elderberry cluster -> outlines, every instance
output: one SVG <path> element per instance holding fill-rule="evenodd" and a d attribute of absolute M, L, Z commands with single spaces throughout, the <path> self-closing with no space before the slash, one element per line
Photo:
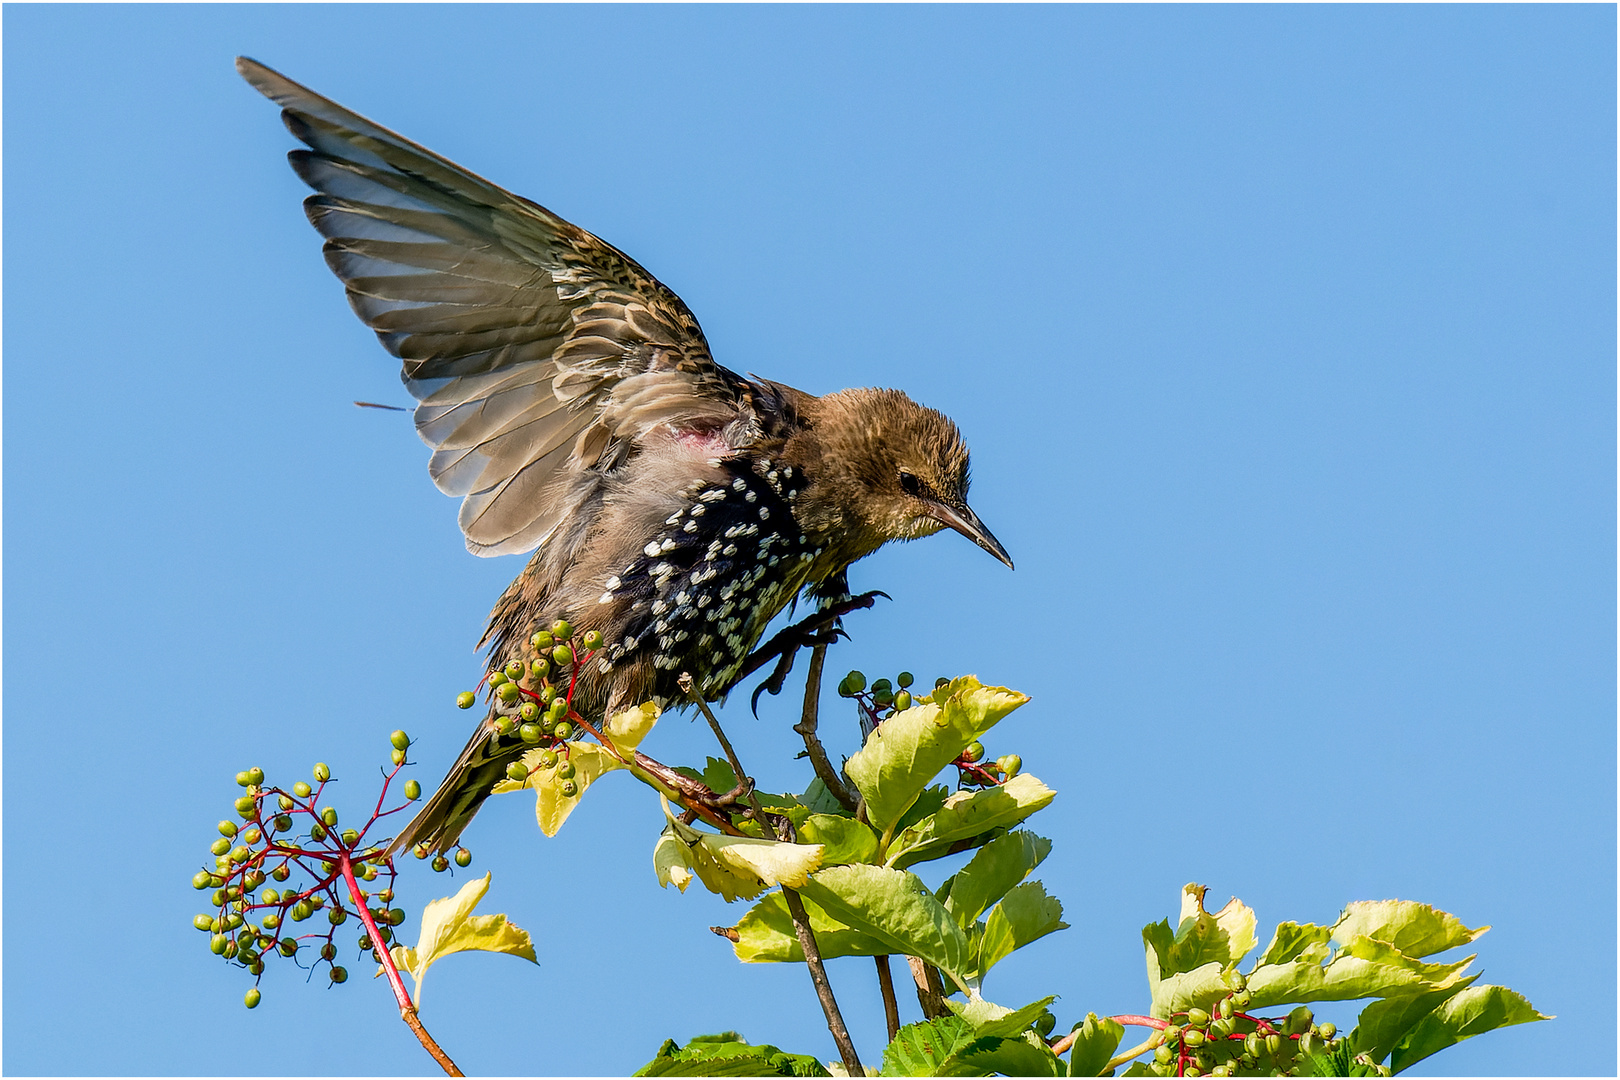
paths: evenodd
<path fill-rule="evenodd" d="M 496 750 L 505 744 L 527 748 L 545 747 L 539 758 L 539 769 L 555 770 L 560 794 L 567 798 L 577 794 L 573 766 L 568 760 L 568 742 L 590 726 L 571 706 L 578 678 L 584 667 L 603 646 L 602 635 L 593 629 L 578 637 L 576 653 L 574 628 L 565 620 L 557 620 L 549 630 L 538 631 L 529 638 L 531 659 L 513 659 L 486 677 L 492 703 Z M 507 778 L 522 784 L 531 771 L 519 760 L 507 767 Z M 475 693 L 468 691 L 457 697 L 458 707 L 469 708 L 477 701 Z M 442 855 L 433 858 L 434 869 L 443 869 L 448 865 Z M 430 850 L 424 845 L 414 849 L 419 858 L 426 858 Z"/>
<path fill-rule="evenodd" d="M 358 941 L 360 956 L 379 960 L 378 947 L 386 949 L 406 912 L 390 905 L 394 898 L 395 870 L 380 844 L 367 841 L 381 820 L 408 807 L 422 793 L 415 779 L 403 783 L 404 802 L 385 810 L 389 788 L 406 762 L 410 739 L 402 730 L 390 734 L 392 764 L 370 817 L 358 827 L 341 828 L 337 809 L 324 799 L 332 774 L 325 762 L 314 765 L 311 782 L 298 781 L 288 789 L 267 785 L 264 770 L 255 767 L 236 774 L 236 783 L 246 791 L 234 801 L 235 820 L 221 820 L 211 847 L 212 867 L 197 871 L 191 882 L 198 891 L 210 890 L 210 912 L 195 915 L 192 925 L 209 936 L 209 950 L 256 977 L 243 1002 L 252 1009 L 262 1000 L 258 984 L 268 958 L 279 955 L 312 972 L 324 964 L 331 984 L 344 983 L 349 973 L 338 963 L 337 930 L 354 914 L 366 929 Z M 299 935 L 291 924 L 300 924 L 325 911 L 326 927 Z M 372 892 L 363 886 L 382 877 L 387 877 L 385 886 Z"/>
<path fill-rule="evenodd" d="M 1244 975 L 1234 969 L 1222 975 L 1231 992 L 1215 1003 L 1213 1012 L 1195 1007 L 1171 1015 L 1169 1026 L 1163 1029 L 1163 1041 L 1146 1067 L 1154 1076 L 1285 1076 L 1312 1075 L 1305 1059 L 1334 1051 L 1342 1042 L 1333 1023 L 1317 1023 L 1309 1007 L 1301 1005 L 1282 1018 L 1266 1018 L 1245 1012 L 1251 1000 Z M 1364 1069 L 1375 1069 L 1370 1060 L 1356 1061 Z"/>
<path fill-rule="evenodd" d="M 853 699 L 859 710 L 863 737 L 867 736 L 882 722 L 917 703 L 910 690 L 915 680 L 912 672 L 902 671 L 893 682 L 885 678 L 877 679 L 868 689 L 865 674 L 853 669 L 838 684 L 837 691 L 841 697 Z M 988 787 L 1003 783 L 1019 773 L 1022 765 L 1021 756 L 1014 754 L 1006 755 L 988 763 L 984 762 L 985 748 L 977 740 L 967 747 L 954 763 L 958 769 L 959 787 Z M 940 678 L 935 681 L 935 691 L 947 685 L 951 680 Z"/>

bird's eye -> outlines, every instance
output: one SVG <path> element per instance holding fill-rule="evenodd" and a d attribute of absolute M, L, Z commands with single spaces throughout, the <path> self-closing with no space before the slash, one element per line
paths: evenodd
<path fill-rule="evenodd" d="M 912 496 L 920 495 L 922 488 L 921 481 L 914 475 L 909 472 L 902 470 L 899 475 L 900 485 L 905 493 Z"/>

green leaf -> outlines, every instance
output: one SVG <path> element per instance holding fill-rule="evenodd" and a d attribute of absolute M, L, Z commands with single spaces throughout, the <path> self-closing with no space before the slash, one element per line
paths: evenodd
<path fill-rule="evenodd" d="M 1374 1061 L 1382 1062 L 1412 1027 L 1445 1001 L 1473 983 L 1479 976 L 1471 976 L 1448 988 L 1376 1000 L 1362 1009 L 1355 1028 L 1345 1042 L 1358 1054 L 1368 1054 Z"/>
<path fill-rule="evenodd" d="M 881 1075 L 909 1077 L 946 1075 L 939 1070 L 960 1050 L 966 1049 L 976 1038 L 971 1025 L 960 1017 L 948 1016 L 902 1027 L 884 1051 Z"/>
<path fill-rule="evenodd" d="M 1332 928 L 1313 924 L 1302 924 L 1286 921 L 1278 924 L 1271 941 L 1255 965 L 1270 964 L 1281 964 L 1298 960 L 1307 960 L 1319 963 L 1327 959 Z"/>
<path fill-rule="evenodd" d="M 1235 963 L 1255 947 L 1256 913 L 1234 897 L 1216 914 L 1207 913 L 1203 904 L 1207 887 L 1190 883 L 1183 888 L 1181 915 L 1175 935 L 1161 961 L 1162 970 L 1168 972 L 1189 972 L 1214 961 L 1226 967 Z"/>
<path fill-rule="evenodd" d="M 1358 934 L 1388 943 L 1408 956 L 1419 958 L 1472 942 L 1489 930 L 1489 925 L 1470 930 L 1453 916 L 1428 905 L 1411 901 L 1385 900 L 1350 903 L 1332 928 L 1332 941 L 1342 945 Z"/>
<path fill-rule="evenodd" d="M 931 698 L 886 720 L 846 764 L 846 771 L 866 801 L 868 821 L 881 833 L 891 833 L 901 817 L 941 770 L 1005 716 L 1028 700 L 1026 696 L 1004 688 L 983 686 L 971 676 L 960 678 L 937 690 Z"/>
<path fill-rule="evenodd" d="M 1031 881 L 1016 886 L 989 912 L 974 973 L 982 975 L 1013 951 L 1050 933 L 1068 927 L 1061 919 L 1062 905 L 1057 899 L 1049 896 L 1040 881 Z"/>
<path fill-rule="evenodd" d="M 946 1062 L 947 1071 L 939 1075 L 970 1076 L 999 1075 L 1014 1077 L 1057 1077 L 1065 1075 L 1065 1064 L 1047 1047 L 1023 1038 L 990 1038 L 980 1037 L 968 1046 L 957 1051 L 953 1060 Z"/>
<path fill-rule="evenodd" d="M 1468 988 L 1446 1000 L 1418 1022 L 1393 1050 L 1390 1063 L 1393 1072 L 1399 1073 L 1431 1054 L 1470 1037 L 1502 1027 L 1552 1018 L 1538 1012 L 1522 995 L 1505 987 L 1492 985 L 1475 985 Z"/>
<path fill-rule="evenodd" d="M 1213 961 L 1189 972 L 1179 972 L 1162 979 L 1156 979 L 1151 949 L 1149 955 L 1151 1002 L 1150 1015 L 1163 1020 L 1174 1013 L 1193 1007 L 1207 1008 L 1231 991 L 1222 979 L 1223 966 L 1219 962 Z"/>
<path fill-rule="evenodd" d="M 820 863 L 822 851 L 821 845 L 806 845 L 749 837 L 736 837 L 700 831 L 677 820 L 671 811 L 667 799 L 661 796 L 667 824 L 655 847 L 654 866 L 661 885 L 675 884 L 683 893 L 694 875 L 710 890 L 730 902 L 738 898 L 752 899 L 769 886 L 784 884 L 797 888 Z"/>
<path fill-rule="evenodd" d="M 836 920 L 886 944 L 886 952 L 919 957 L 962 982 L 968 954 L 966 937 L 945 909 L 914 874 L 870 865 L 833 867 L 816 873 L 798 887 L 805 898 L 813 901 Z"/>
<path fill-rule="evenodd" d="M 733 1031 L 719 1035 L 694 1037 L 684 1049 L 668 1039 L 655 1058 L 632 1075 L 682 1077 L 713 1076 L 779 1076 L 824 1077 L 830 1075 L 817 1059 L 811 1056 L 786 1054 L 772 1045 L 751 1046 Z"/>
<path fill-rule="evenodd" d="M 963 1002 L 946 999 L 946 1006 L 971 1024 L 977 1037 L 1008 1037 L 1019 1036 L 1037 1020 L 1051 1003 L 1057 999 L 1054 994 L 1014 1011 L 976 997 Z"/>
<path fill-rule="evenodd" d="M 1359 957 L 1346 951 L 1338 954 L 1326 965 L 1310 962 L 1260 966 L 1248 976 L 1248 989 L 1251 995 L 1251 1010 L 1286 1003 L 1295 1004 L 1321 1000 L 1347 1000 L 1415 993 L 1447 988 L 1461 981 L 1460 966 L 1443 978 L 1435 979 L 1421 971 L 1412 970 L 1410 957 L 1407 964 L 1384 963 Z"/>
<path fill-rule="evenodd" d="M 910 807 L 900 818 L 893 831 L 897 834 L 936 813 L 954 792 L 942 784 L 933 784 L 924 789 Z"/>
<path fill-rule="evenodd" d="M 869 826 L 850 817 L 811 813 L 798 828 L 799 843 L 821 844 L 824 848 L 821 865 L 828 866 L 858 863 L 870 863 L 878 861 L 878 837 Z"/>
<path fill-rule="evenodd" d="M 948 894 L 943 898 L 947 908 L 960 926 L 967 927 L 1010 889 L 1019 883 L 1046 858 L 1051 849 L 1051 841 L 1027 831 L 1019 830 L 994 839 L 979 849 L 972 859 L 952 878 Z"/>
<path fill-rule="evenodd" d="M 1095 1013 L 1088 1013 L 1084 1021 L 1074 1028 L 1075 1040 L 1071 1049 L 1068 1067 L 1068 1076 L 1100 1077 L 1111 1074 L 1108 1064 L 1123 1039 L 1124 1027 L 1112 1018 L 1098 1018 Z"/>
<path fill-rule="evenodd" d="M 1347 955 L 1411 971 L 1438 985 L 1442 983 L 1450 985 L 1456 981 L 1450 977 L 1461 972 L 1471 964 L 1476 955 L 1471 955 L 1453 963 L 1445 964 L 1428 964 L 1413 958 L 1384 942 L 1371 939 L 1363 935 L 1355 935 L 1341 951 L 1340 955 Z"/>
<path fill-rule="evenodd" d="M 509 922 L 504 914 L 472 915 L 472 911 L 488 891 L 492 875 L 467 882 L 454 897 L 434 900 L 426 905 L 420 919 L 418 943 L 414 948 L 395 946 L 391 953 L 397 967 L 415 978 L 415 1002 L 420 1007 L 423 978 L 430 967 L 445 956 L 462 951 L 484 951 L 510 954 L 538 963 L 529 934 Z"/>
<path fill-rule="evenodd" d="M 818 776 L 812 780 L 803 795 L 799 796 L 799 802 L 812 812 L 826 814 L 848 814 L 841 804 L 832 794 Z"/>
<path fill-rule="evenodd" d="M 784 896 L 778 891 L 773 891 L 755 904 L 732 929 L 736 936 L 732 944 L 737 958 L 744 963 L 772 962 L 803 962 L 804 957 Z M 892 951 L 891 945 L 853 929 L 829 915 L 811 899 L 801 896 L 819 951 L 824 959 L 853 955 L 883 955 Z"/>
<path fill-rule="evenodd" d="M 979 790 L 959 792 L 949 797 L 935 814 L 906 829 L 893 839 L 888 851 L 887 864 L 896 869 L 902 869 L 917 862 L 943 857 L 956 842 L 980 836 L 994 829 L 1010 827 L 1050 804 L 1056 793 L 1031 774 L 1021 773 L 1004 784 Z"/>

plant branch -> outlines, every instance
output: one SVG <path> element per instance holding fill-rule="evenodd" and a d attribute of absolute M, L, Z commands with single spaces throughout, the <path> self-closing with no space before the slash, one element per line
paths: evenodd
<path fill-rule="evenodd" d="M 802 718 L 792 729 L 801 735 L 815 773 L 827 789 L 844 808 L 853 813 L 857 807 L 857 800 L 844 785 L 837 771 L 832 765 L 817 735 L 819 719 L 819 699 L 823 669 L 827 646 L 823 644 L 813 648 L 807 679 Z"/>
<path fill-rule="evenodd" d="M 340 871 L 385 972 L 400 1008 L 401 1018 L 411 1029 L 423 1046 L 449 1076 L 460 1077 L 464 1075 L 449 1056 L 428 1033 L 417 1015 L 416 1008 L 404 985 L 392 956 L 388 941 L 384 940 L 355 877 L 349 851 L 339 853 L 338 862 Z"/>
<path fill-rule="evenodd" d="M 799 894 L 784 884 L 781 889 L 795 927 L 795 931 L 806 960 L 816 992 L 825 1014 L 828 1028 L 838 1048 L 847 1074 L 851 1077 L 863 1077 L 867 1074 L 861 1063 L 843 1020 L 829 983 L 809 919 Z"/>
<path fill-rule="evenodd" d="M 762 828 L 768 826 L 764 808 L 758 797 L 751 777 L 745 772 L 733 747 L 714 714 L 698 692 L 690 674 L 683 672 L 677 681 L 680 687 L 697 706 L 710 725 L 725 754 L 737 780 L 746 789 L 748 799 L 758 822 Z"/>
<path fill-rule="evenodd" d="M 888 1039 L 892 1041 L 897 1035 L 900 1027 L 899 1015 L 889 960 L 887 954 L 874 956 L 884 1008 Z"/>
<path fill-rule="evenodd" d="M 1143 1054 L 1157 1049 L 1164 1041 L 1162 1032 L 1154 1032 L 1156 1033 L 1139 1045 L 1121 1053 L 1110 1059 L 1106 1068 L 1111 1070 L 1124 1064 Z"/>
<path fill-rule="evenodd" d="M 930 1020 L 951 1014 L 944 1002 L 945 996 L 943 982 L 937 969 L 917 957 L 909 956 L 907 958 L 916 985 L 919 1004 L 925 1019 Z"/>

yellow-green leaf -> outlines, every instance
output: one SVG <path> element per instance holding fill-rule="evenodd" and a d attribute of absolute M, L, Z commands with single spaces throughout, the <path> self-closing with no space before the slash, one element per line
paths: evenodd
<path fill-rule="evenodd" d="M 495 795 L 532 788 L 536 793 L 536 819 L 545 836 L 555 836 L 591 784 L 608 772 L 626 768 L 634 753 L 659 716 L 657 706 L 648 703 L 621 711 L 610 719 L 602 732 L 611 746 L 572 740 L 550 768 L 540 767 L 545 748 L 528 750 L 522 760 L 530 775 L 521 783 L 509 779 L 498 782 L 491 790 Z M 556 773 L 564 759 L 573 764 L 575 791 L 572 796 L 564 796 L 559 788 L 563 780 Z"/>
<path fill-rule="evenodd" d="M 738 898 L 751 899 L 768 887 L 782 884 L 798 888 L 820 864 L 824 848 L 818 844 L 797 844 L 747 837 L 733 837 L 701 831 L 681 823 L 671 812 L 667 799 L 663 799 L 667 827 L 655 850 L 655 867 L 661 884 L 675 883 L 683 892 L 693 873 L 708 888 L 730 902 Z"/>
<path fill-rule="evenodd" d="M 421 916 L 418 942 L 414 948 L 396 947 L 390 951 L 397 966 L 415 979 L 415 1001 L 420 1007 L 423 977 L 432 964 L 452 953 L 464 951 L 484 951 L 510 954 L 538 963 L 529 934 L 508 921 L 504 914 L 476 915 L 471 913 L 489 889 L 491 874 L 465 884 L 454 897 L 437 899 L 427 904 Z"/>
<path fill-rule="evenodd" d="M 955 842 L 1016 824 L 1048 805 L 1056 793 L 1031 774 L 1021 773 L 1003 784 L 975 791 L 963 791 L 950 796 L 936 813 L 901 832 L 890 844 L 886 862 L 891 868 L 902 869 L 919 862 L 944 856 Z"/>

